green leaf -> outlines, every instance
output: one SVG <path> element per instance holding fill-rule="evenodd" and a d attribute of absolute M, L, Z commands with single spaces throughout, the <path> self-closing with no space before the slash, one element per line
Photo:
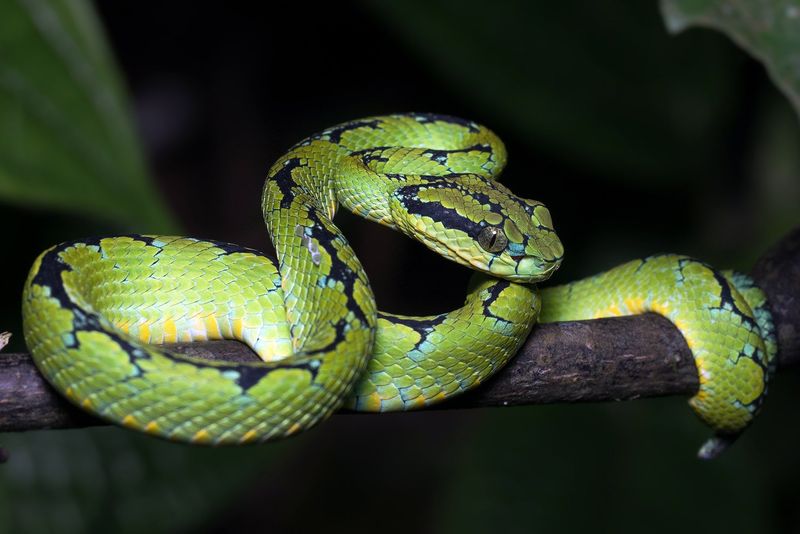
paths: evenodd
<path fill-rule="evenodd" d="M 800 114 L 800 2 L 793 0 L 662 0 L 661 5 L 667 28 L 674 34 L 693 26 L 703 26 L 713 28 L 724 33 L 765 65 L 772 79 L 790 100 L 796 111 Z"/>
<path fill-rule="evenodd" d="M 0 199 L 22 204 L 69 210 L 145 231 L 167 231 L 175 227 L 148 177 L 117 71 L 97 19 L 89 4 L 83 0 L 5 0 L 0 6 Z"/>

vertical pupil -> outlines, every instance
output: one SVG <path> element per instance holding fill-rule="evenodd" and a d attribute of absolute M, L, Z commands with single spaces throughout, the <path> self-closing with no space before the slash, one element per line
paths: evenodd
<path fill-rule="evenodd" d="M 493 248 L 495 246 L 497 239 L 497 232 L 492 230 L 489 243 L 489 248 Z"/>

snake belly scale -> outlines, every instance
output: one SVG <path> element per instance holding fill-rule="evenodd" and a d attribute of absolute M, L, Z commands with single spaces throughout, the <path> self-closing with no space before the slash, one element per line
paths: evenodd
<path fill-rule="evenodd" d="M 301 141 L 277 161 L 269 171 L 262 198 L 263 215 L 277 255 L 277 262 L 257 251 L 225 243 L 184 237 L 129 235 L 68 242 L 45 251 L 35 260 L 22 295 L 25 338 L 37 365 L 49 382 L 76 404 L 112 422 L 172 440 L 211 444 L 261 442 L 291 435 L 316 424 L 342 406 L 361 411 L 409 410 L 438 402 L 478 385 L 512 358 L 544 308 L 542 320 L 557 321 L 654 311 L 668 317 L 684 334 L 697 362 L 701 388 L 690 404 L 718 435 L 704 449 L 711 457 L 748 425 L 762 404 L 775 350 L 764 295 L 740 274 L 718 272 L 693 259 L 677 256 L 658 256 L 626 264 L 591 279 L 537 292 L 533 284 L 549 277 L 558 267 L 564 253 L 544 204 L 517 197 L 496 181 L 507 160 L 504 145 L 491 131 L 475 123 L 448 116 L 413 113 L 368 118 L 337 125 Z M 339 204 L 361 216 L 407 234 L 442 255 L 477 271 L 462 308 L 432 317 L 409 317 L 379 313 L 364 269 L 332 219 Z M 222 338 L 238 339 L 252 348 L 262 361 L 250 363 L 215 362 L 174 354 L 156 344 Z"/>

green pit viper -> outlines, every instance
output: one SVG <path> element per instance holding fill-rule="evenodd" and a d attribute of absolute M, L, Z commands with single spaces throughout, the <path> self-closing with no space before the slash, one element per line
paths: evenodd
<path fill-rule="evenodd" d="M 372 412 L 407 410 L 437 403 L 480 384 L 512 358 L 537 320 L 548 322 L 656 312 L 666 317 L 681 331 L 693 353 L 701 386 L 689 403 L 716 434 L 701 450 L 701 456 L 713 457 L 749 424 L 762 405 L 774 365 L 775 341 L 764 295 L 745 276 L 717 270 L 686 256 L 662 255 L 633 261 L 591 278 L 538 292 L 533 283 L 547 279 L 559 266 L 564 252 L 545 205 L 518 197 L 496 181 L 507 160 L 504 145 L 490 130 L 473 122 L 443 115 L 411 113 L 361 119 L 331 127 L 296 144 L 270 168 L 261 197 L 264 218 L 277 254 L 277 262 L 257 251 L 226 243 L 183 237 L 132 235 L 81 240 L 52 247 L 35 260 L 23 292 L 24 337 L 37 365 L 49 382 L 73 403 L 109 421 L 170 440 L 217 445 L 261 442 L 288 436 L 313 426 L 341 407 Z M 475 276 L 463 308 L 426 318 L 379 313 L 364 269 L 332 219 L 340 203 L 354 213 L 407 234 L 443 256 L 485 274 Z M 155 344 L 229 338 L 246 343 L 263 361 L 244 363 L 210 361 L 170 353 Z"/>

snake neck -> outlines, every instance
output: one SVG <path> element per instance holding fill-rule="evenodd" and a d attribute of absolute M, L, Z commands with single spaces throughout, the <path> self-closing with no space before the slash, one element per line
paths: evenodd
<path fill-rule="evenodd" d="M 372 347 L 377 316 L 373 294 L 363 268 L 343 235 L 332 221 L 336 205 L 332 187 L 332 165 L 336 164 L 336 150 L 329 150 L 326 157 L 304 157 L 303 150 L 297 149 L 290 152 L 273 166 L 265 183 L 262 204 L 264 218 L 278 257 L 287 315 L 294 352 L 312 355 L 356 351 L 363 352 L 364 362 Z"/>
<path fill-rule="evenodd" d="M 332 222 L 338 204 L 365 218 L 399 230 L 427 244 L 437 252 L 463 264 L 487 270 L 490 266 L 481 251 L 479 257 L 463 251 L 474 251 L 473 237 L 483 226 L 484 208 L 462 215 L 473 206 L 449 205 L 448 195 L 464 195 L 463 184 L 453 182 L 446 188 L 433 186 L 449 179 L 474 177 L 480 187 L 496 190 L 493 180 L 505 165 L 505 150 L 500 140 L 490 131 L 471 122 L 436 115 L 409 114 L 355 121 L 329 128 L 298 143 L 272 167 L 265 185 L 262 203 L 264 217 L 278 256 L 293 343 L 297 352 L 323 350 L 342 340 L 347 332 L 372 328 L 377 323 L 374 300 L 364 271 L 344 237 Z M 448 228 L 447 217 L 456 221 L 454 230 L 466 244 L 439 244 L 445 239 L 437 225 Z M 410 214 L 410 205 L 415 202 L 426 212 Z M 488 202 L 492 195 L 479 195 Z"/>

